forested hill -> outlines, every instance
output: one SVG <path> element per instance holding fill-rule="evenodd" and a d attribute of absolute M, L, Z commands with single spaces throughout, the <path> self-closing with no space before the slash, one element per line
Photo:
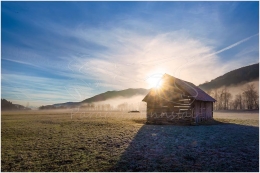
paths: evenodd
<path fill-rule="evenodd" d="M 101 101 L 105 101 L 106 100 L 115 98 L 120 97 L 129 98 L 134 96 L 135 95 L 146 95 L 149 91 L 149 90 L 141 88 L 133 89 L 134 88 L 130 88 L 128 89 L 127 89 L 119 91 L 108 91 L 104 93 L 100 94 L 82 101 L 82 103 L 89 103 Z"/>
<path fill-rule="evenodd" d="M 209 82 L 199 85 L 200 88 L 204 90 L 209 90 L 217 88 L 224 86 L 236 85 L 238 84 L 247 82 L 255 80 L 259 80 L 259 63 L 255 64 L 243 67 L 229 72 L 212 80 Z"/>
<path fill-rule="evenodd" d="M 41 106 L 39 109 L 51 109 L 60 108 L 80 106 L 81 104 L 90 103 L 94 103 L 108 100 L 118 98 L 130 98 L 134 96 L 141 95 L 145 96 L 149 91 L 149 89 L 137 88 L 131 88 L 127 89 L 118 91 L 108 91 L 104 93 L 99 94 L 92 97 L 84 100 L 80 102 L 70 102 L 54 104 L 54 105 Z"/>
<path fill-rule="evenodd" d="M 30 108 L 27 108 L 21 105 L 17 104 L 13 104 L 12 102 L 8 101 L 5 99 L 1 99 L 1 108 L 2 112 L 4 110 L 30 110 Z"/>

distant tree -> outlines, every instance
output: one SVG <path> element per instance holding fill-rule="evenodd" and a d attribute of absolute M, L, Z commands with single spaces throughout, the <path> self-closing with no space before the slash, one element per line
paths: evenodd
<path fill-rule="evenodd" d="M 240 94 L 236 95 L 234 100 L 233 103 L 233 108 L 236 109 L 243 109 L 242 105 L 243 99 L 242 101 L 242 96 L 243 95 Z"/>
<path fill-rule="evenodd" d="M 217 99 L 217 109 L 215 110 L 225 110 L 230 109 L 231 105 L 230 105 L 232 97 L 232 95 L 225 86 L 224 88 L 220 89 L 219 91 L 215 93 L 215 97 L 216 95 L 215 99 Z"/>
<path fill-rule="evenodd" d="M 43 105 L 39 107 L 39 110 L 41 110 L 45 109 L 45 105 L 44 107 Z"/>
<path fill-rule="evenodd" d="M 127 110 L 128 106 L 128 103 L 124 102 L 125 103 L 122 103 L 117 106 L 118 110 L 123 111 Z"/>
<path fill-rule="evenodd" d="M 226 89 L 224 100 L 225 100 L 225 104 L 224 108 L 225 110 L 230 109 L 230 103 L 232 98 L 232 94 L 228 91 Z"/>
<path fill-rule="evenodd" d="M 259 97 L 257 91 L 256 92 L 254 84 L 248 84 L 243 90 L 243 95 L 245 104 L 247 109 L 259 109 Z"/>
<path fill-rule="evenodd" d="M 224 97 L 225 91 L 226 90 L 222 89 L 218 91 L 218 103 L 217 104 L 218 110 L 220 110 L 224 109 Z"/>
<path fill-rule="evenodd" d="M 221 100 L 219 100 L 219 92 L 218 94 L 219 90 L 218 89 L 215 89 L 211 90 L 206 90 L 206 93 L 215 99 L 216 99 L 216 101 L 213 106 L 213 110 L 218 110 L 219 108 L 219 102 L 220 104 Z"/>
<path fill-rule="evenodd" d="M 218 91 L 219 90 L 215 89 L 212 94 L 213 94 L 213 98 L 215 98 L 217 100 L 215 104 L 214 102 L 214 110 L 218 110 L 219 109 L 218 104 L 219 98 Z"/>

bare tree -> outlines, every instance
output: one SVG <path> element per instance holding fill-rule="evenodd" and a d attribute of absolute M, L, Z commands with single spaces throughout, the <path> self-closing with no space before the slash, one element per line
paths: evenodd
<path fill-rule="evenodd" d="M 125 103 L 122 103 L 117 106 L 118 110 L 123 111 L 127 110 L 128 108 L 128 103 L 124 102 Z"/>
<path fill-rule="evenodd" d="M 233 103 L 234 109 L 243 109 L 242 103 L 243 99 L 242 101 L 242 96 L 243 95 L 239 94 L 238 95 L 237 94 Z"/>
<path fill-rule="evenodd" d="M 243 90 L 242 88 L 242 93 L 236 95 L 233 101 L 232 99 L 232 95 L 226 87 L 216 89 L 207 91 L 207 93 L 217 100 L 217 101 L 214 105 L 214 110 L 218 110 L 237 109 L 259 109 L 259 95 L 256 89 L 255 88 L 254 84 L 248 84 Z"/>
<path fill-rule="evenodd" d="M 214 108 L 213 106 L 214 110 L 218 110 L 219 109 L 218 105 L 219 101 L 218 103 L 219 99 L 219 96 L 218 91 L 219 90 L 216 89 L 209 91 L 208 94 L 217 100 L 216 101 L 214 104 Z"/>
<path fill-rule="evenodd" d="M 225 98 L 225 109 L 230 109 L 230 101 L 231 103 L 232 96 L 230 92 L 226 91 L 225 96 L 224 100 Z"/>
<path fill-rule="evenodd" d="M 214 110 L 218 110 L 219 109 L 218 104 L 219 97 L 218 92 L 218 91 L 216 88 L 214 91 L 214 98 L 217 100 L 215 104 L 214 102 Z"/>
<path fill-rule="evenodd" d="M 220 90 L 220 91 L 216 93 L 216 94 L 218 101 L 217 107 L 219 108 L 216 108 L 220 110 L 223 109 L 225 110 L 230 109 L 230 104 L 232 97 L 231 93 L 230 93 L 226 87 L 225 87 L 221 89 Z"/>
<path fill-rule="evenodd" d="M 259 109 L 259 100 L 257 90 L 256 92 L 254 84 L 248 84 L 243 90 L 243 95 L 247 110 L 248 109 Z"/>

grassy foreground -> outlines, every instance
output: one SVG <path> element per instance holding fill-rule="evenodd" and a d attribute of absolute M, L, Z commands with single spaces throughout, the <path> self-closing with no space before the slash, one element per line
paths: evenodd
<path fill-rule="evenodd" d="M 145 125 L 145 115 L 138 113 L 134 114 L 114 112 L 84 112 L 71 114 L 69 111 L 30 111 L 26 112 L 2 112 L 1 121 L 1 171 L 102 171 L 252 171 L 259 172 L 259 123 L 257 119 L 215 119 L 223 123 L 217 125 L 185 126 L 161 125 Z"/>

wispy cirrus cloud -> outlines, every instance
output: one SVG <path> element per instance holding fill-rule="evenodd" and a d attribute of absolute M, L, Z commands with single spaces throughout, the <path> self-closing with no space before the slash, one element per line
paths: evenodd
<path fill-rule="evenodd" d="M 184 79 L 188 80 L 192 77 L 192 81 L 197 84 L 204 82 L 220 75 L 229 70 L 234 69 L 234 64 L 230 63 L 227 67 L 221 69 L 222 63 L 218 56 L 218 54 L 233 48 L 256 36 L 256 35 L 246 38 L 220 50 L 215 51 L 215 48 L 207 45 L 202 40 L 196 39 L 184 31 L 175 31 L 175 32 L 159 34 L 155 36 L 147 36 L 139 35 L 123 28 L 117 28 L 114 30 L 107 31 L 101 30 L 95 30 L 92 34 L 90 29 L 87 33 L 76 30 L 73 35 L 90 42 L 101 43 L 107 46 L 106 50 L 100 53 L 99 51 L 100 59 L 87 59 L 85 65 L 78 67 L 82 72 L 95 76 L 103 81 L 109 82 L 113 76 L 116 81 L 124 87 L 129 87 L 133 84 L 137 87 L 144 87 L 146 83 L 145 80 L 148 76 L 157 73 L 168 73 Z M 196 78 L 193 74 L 198 74 Z M 98 40 L 99 36 L 102 40 Z M 235 64 L 238 60 L 234 60 Z M 208 71 L 212 73 L 204 73 Z M 82 68 L 84 66 L 87 68 Z"/>
<path fill-rule="evenodd" d="M 39 106 L 38 104 L 40 101 L 49 102 L 49 104 L 53 104 L 62 101 L 66 102 L 72 100 L 77 101 L 81 101 L 91 96 L 92 95 L 92 91 L 94 87 L 99 87 L 98 84 L 94 86 L 94 85 L 85 83 L 84 85 L 80 82 L 76 80 L 71 80 L 57 79 L 55 80 L 47 78 L 41 77 L 36 77 L 24 75 L 6 74 L 2 74 L 2 85 L 1 89 L 3 98 L 10 99 L 20 100 L 20 102 L 25 102 L 25 101 L 29 102 L 33 105 Z"/>

